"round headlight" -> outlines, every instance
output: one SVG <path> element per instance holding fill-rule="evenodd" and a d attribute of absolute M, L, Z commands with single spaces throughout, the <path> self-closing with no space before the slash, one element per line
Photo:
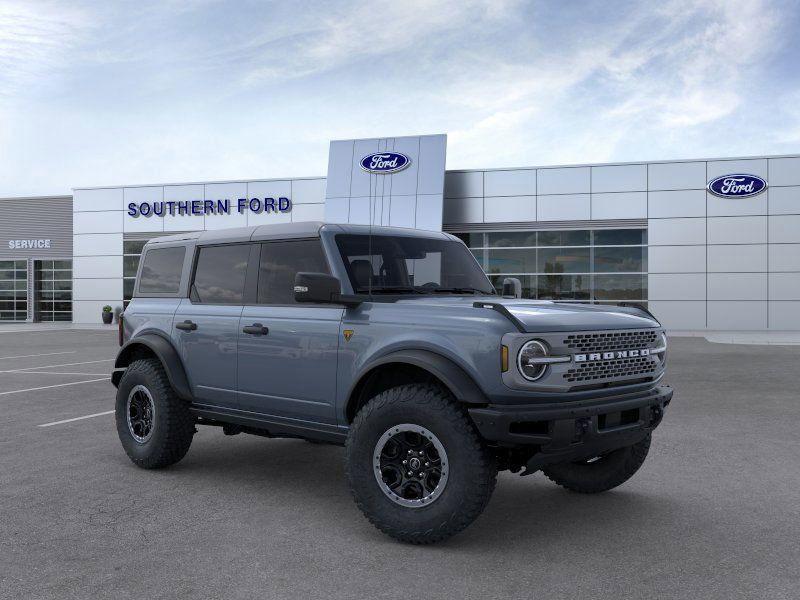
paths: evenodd
<path fill-rule="evenodd" d="M 548 351 L 547 347 L 544 343 L 537 340 L 532 340 L 523 345 L 518 354 L 517 364 L 520 372 L 524 378 L 530 381 L 535 381 L 541 378 L 544 374 L 547 368 L 547 363 L 537 364 L 536 359 L 541 359 L 548 356 Z"/>

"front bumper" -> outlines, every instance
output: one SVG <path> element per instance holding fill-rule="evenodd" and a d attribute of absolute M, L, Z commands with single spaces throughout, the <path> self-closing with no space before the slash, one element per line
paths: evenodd
<path fill-rule="evenodd" d="M 533 451 L 533 455 L 526 465 L 529 472 L 548 464 L 589 458 L 609 451 L 636 443 L 658 426 L 673 395 L 672 387 L 661 385 L 644 392 L 579 402 L 517 405 L 490 405 L 486 407 L 467 409 L 482 438 L 500 446 L 514 448 L 522 447 Z"/>

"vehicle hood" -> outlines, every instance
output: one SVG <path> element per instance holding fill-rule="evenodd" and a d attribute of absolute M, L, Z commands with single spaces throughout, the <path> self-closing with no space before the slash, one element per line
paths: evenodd
<path fill-rule="evenodd" d="M 661 326 L 657 320 L 642 310 L 635 307 L 624 307 L 605 305 L 512 299 L 495 296 L 451 296 L 447 297 L 412 300 L 416 302 L 430 302 L 438 306 L 451 305 L 455 308 L 472 307 L 477 303 L 484 306 L 472 309 L 478 311 L 492 310 L 490 305 L 499 305 L 505 308 L 526 332 L 534 333 L 552 331 L 574 331 L 652 328 Z"/>

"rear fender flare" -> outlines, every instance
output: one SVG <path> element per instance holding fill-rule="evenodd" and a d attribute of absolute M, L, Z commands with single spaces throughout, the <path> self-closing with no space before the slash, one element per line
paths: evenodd
<path fill-rule="evenodd" d="M 153 333 L 145 333 L 130 340 L 119 350 L 115 362 L 115 367 L 111 382 L 117 387 L 125 369 L 130 365 L 132 357 L 136 355 L 136 350 L 143 347 L 152 352 L 162 364 L 172 387 L 180 398 L 190 400 L 192 396 L 186 372 L 179 355 L 170 341 L 160 335 Z"/>

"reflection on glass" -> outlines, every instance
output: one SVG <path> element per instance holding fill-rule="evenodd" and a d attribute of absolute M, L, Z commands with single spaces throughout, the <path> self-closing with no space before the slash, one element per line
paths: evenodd
<path fill-rule="evenodd" d="M 646 248 L 642 247 L 597 247 L 594 251 L 594 271 L 606 273 L 619 272 L 646 272 Z"/>
<path fill-rule="evenodd" d="M 504 250 L 493 250 L 487 250 L 488 256 L 487 273 L 529 273 L 536 272 L 536 249 Z"/>
<path fill-rule="evenodd" d="M 615 229 L 613 230 L 595 230 L 594 235 L 594 245 L 639 245 L 647 243 L 646 230 L 642 229 Z"/>
<path fill-rule="evenodd" d="M 538 231 L 538 246 L 586 246 L 590 245 L 590 236 L 591 232 L 588 230 L 556 231 Z"/>
<path fill-rule="evenodd" d="M 590 248 L 565 248 L 561 249 L 553 248 L 541 248 L 538 254 L 538 273 L 588 273 L 590 270 Z"/>
<path fill-rule="evenodd" d="M 594 275 L 594 294 L 596 299 L 603 300 L 639 300 L 646 299 L 646 283 L 647 279 L 646 275 Z"/>
<path fill-rule="evenodd" d="M 538 298 L 543 299 L 558 300 L 562 299 L 579 300 L 590 300 L 590 276 L 586 275 L 539 275 L 537 279 L 538 291 Z"/>
<path fill-rule="evenodd" d="M 532 247 L 536 246 L 536 232 L 500 232 L 496 233 L 487 233 L 487 245 L 491 247 Z"/>

